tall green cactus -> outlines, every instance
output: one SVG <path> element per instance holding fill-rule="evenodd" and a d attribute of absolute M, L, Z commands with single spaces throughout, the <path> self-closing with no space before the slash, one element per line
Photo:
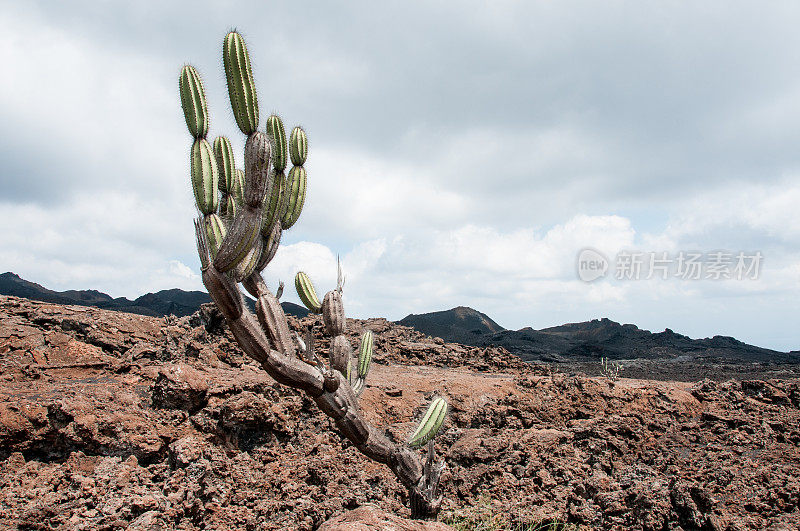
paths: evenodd
<path fill-rule="evenodd" d="M 274 114 L 267 118 L 265 131 L 258 131 L 259 107 L 248 49 L 240 34 L 232 30 L 223 39 L 223 61 L 229 97 L 237 125 L 246 137 L 243 169 L 235 166 L 232 145 L 226 136 L 215 137 L 212 147 L 208 140 L 210 117 L 202 80 L 194 67 L 185 65 L 179 75 L 179 93 L 187 127 L 193 139 L 190 154 L 190 178 L 200 217 L 194 222 L 203 281 L 242 350 L 254 359 L 277 381 L 303 391 L 334 421 L 340 433 L 369 458 L 389 466 L 408 491 L 413 518 L 435 517 L 442 501 L 437 489 L 443 464 L 433 466 L 434 450 L 432 439 L 440 431 L 449 407 L 442 397 L 434 400 L 407 445 L 393 443 L 364 419 L 358 404 L 373 358 L 373 332 L 363 334 L 356 367 L 353 371 L 353 352 L 347 335 L 343 299 L 344 278 L 339 267 L 336 289 L 327 292 L 321 303 L 309 276 L 299 271 L 294 281 L 300 298 L 313 313 L 321 315 L 325 331 L 331 337 L 328 366 L 315 355 L 313 331 L 307 328 L 305 342 L 298 337 L 296 347 L 280 302 L 283 283 L 273 295 L 260 274 L 276 254 L 283 232 L 296 224 L 304 206 L 307 183 L 308 138 L 302 127 L 294 127 L 288 139 L 281 118 Z M 247 309 L 238 286 L 240 282 L 256 299 L 257 320 Z M 423 466 L 420 457 L 409 449 L 428 443 L 427 461 Z M 285 173 L 289 159 L 293 167 Z"/>

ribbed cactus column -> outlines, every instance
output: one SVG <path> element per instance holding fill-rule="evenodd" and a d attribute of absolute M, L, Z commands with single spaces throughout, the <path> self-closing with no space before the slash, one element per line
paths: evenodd
<path fill-rule="evenodd" d="M 283 284 L 275 295 L 269 290 L 260 273 L 276 255 L 283 232 L 297 224 L 306 196 L 308 141 L 305 130 L 294 126 L 288 139 L 280 116 L 268 116 L 264 133 L 258 130 L 259 114 L 257 94 L 247 46 L 242 36 L 233 30 L 223 40 L 223 60 L 229 98 L 237 126 L 246 137 L 243 169 L 235 167 L 233 151 L 228 137 L 218 136 L 211 146 L 207 139 L 210 122 L 204 87 L 195 67 L 185 65 L 180 73 L 179 90 L 186 123 L 193 140 L 190 155 L 190 177 L 200 216 L 194 224 L 204 283 L 240 347 L 277 381 L 306 393 L 334 423 L 337 430 L 367 457 L 388 466 L 408 491 L 413 518 L 435 517 L 442 501 L 437 488 L 443 463 L 435 464 L 433 439 L 442 427 L 448 408 L 443 398 L 434 399 L 407 444 L 396 444 L 365 420 L 357 400 L 365 388 L 374 348 L 372 331 L 363 334 L 355 372 L 351 346 L 345 334 L 346 324 L 342 298 L 344 280 L 339 266 L 337 286 L 320 301 L 308 276 L 300 271 L 294 281 L 301 300 L 313 313 L 322 315 L 325 331 L 331 338 L 329 367 L 314 354 L 314 335 L 307 329 L 305 341 L 292 334 L 279 299 Z M 256 299 L 257 318 L 248 311 L 239 288 L 239 281 Z M 425 464 L 412 449 L 428 443 Z M 286 174 L 288 161 L 293 165 Z"/>

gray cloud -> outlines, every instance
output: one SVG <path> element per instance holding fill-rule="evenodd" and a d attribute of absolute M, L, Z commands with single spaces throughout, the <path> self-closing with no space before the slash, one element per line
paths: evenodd
<path fill-rule="evenodd" d="M 36 213 L 53 232 L 50 250 L 34 245 L 24 223 L 15 228 L 23 237 L 5 236 L 5 266 L 47 275 L 44 262 L 60 261 L 64 274 L 35 279 L 59 287 L 122 287 L 114 272 L 124 270 L 126 296 L 142 286 L 200 285 L 172 260 L 196 269 L 189 219 L 193 212 L 186 165 L 189 143 L 177 99 L 177 71 L 186 61 L 196 65 L 204 78 L 212 109 L 212 135 L 228 133 L 238 154 L 244 143 L 231 118 L 219 54 L 223 34 L 235 25 L 245 34 L 253 58 L 262 112 L 280 111 L 289 127 L 302 122 L 310 136 L 309 197 L 302 221 L 283 242 L 320 241 L 330 252 L 302 255 L 319 262 L 383 236 L 387 253 L 367 268 L 380 282 L 400 284 L 406 292 L 434 293 L 429 299 L 402 297 L 388 303 L 354 287 L 353 306 L 371 314 L 437 309 L 446 304 L 473 304 L 521 325 L 596 317 L 605 308 L 633 321 L 649 299 L 646 289 L 627 291 L 625 304 L 600 295 L 596 305 L 581 304 L 591 295 L 579 290 L 557 304 L 557 291 L 571 286 L 530 283 L 526 289 L 541 303 L 507 309 L 501 301 L 531 274 L 518 268 L 499 281 L 491 263 L 474 265 L 480 284 L 455 282 L 432 292 L 430 279 L 441 275 L 437 251 L 422 248 L 465 233 L 470 226 L 495 232 L 495 238 L 535 249 L 554 226 L 567 226 L 577 217 L 622 216 L 636 233 L 632 243 L 768 249 L 780 270 L 761 295 L 775 301 L 774 318 L 779 325 L 798 308 L 777 292 L 798 293 L 793 267 L 797 267 L 799 214 L 780 197 L 795 195 L 800 171 L 800 91 L 798 4 L 790 2 L 759 4 L 720 1 L 695 5 L 636 2 L 624 3 L 478 2 L 303 4 L 295 2 L 72 3 L 3 3 L 1 56 L 7 75 L 0 87 L 0 143 L 2 203 L 22 217 Z M 109 252 L 89 253 L 105 284 L 92 285 L 88 259 L 68 249 L 101 240 Z M 706 313 L 697 329 L 712 332 L 729 325 L 724 314 Z M 683 295 L 677 289 L 664 296 L 663 315 L 677 318 Z M 116 213 L 91 208 L 85 200 L 125 196 Z M 697 287 L 696 307 L 724 296 L 714 289 Z M 86 215 L 68 217 L 73 227 L 62 226 L 68 204 L 81 205 Z M 122 251 L 138 256 L 129 268 L 120 269 Z M 583 233 L 576 227 L 570 245 L 579 245 Z M 451 250 L 480 252 L 464 242 Z M 767 337 L 765 324 L 753 336 Z M 115 213 L 122 221 L 104 224 Z"/>

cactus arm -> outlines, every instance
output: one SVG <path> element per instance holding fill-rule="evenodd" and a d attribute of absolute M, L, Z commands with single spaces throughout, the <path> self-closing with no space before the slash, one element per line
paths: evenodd
<path fill-rule="evenodd" d="M 296 274 L 295 279 L 295 286 L 299 297 L 308 310 L 317 314 L 322 312 L 322 304 L 320 303 L 315 290 L 313 284 L 307 274 L 301 271 Z"/>
<path fill-rule="evenodd" d="M 448 404 L 442 397 L 436 397 L 429 406 L 418 427 L 409 440 L 409 445 L 413 447 L 423 446 L 434 438 L 440 430 L 448 411 Z"/>
<path fill-rule="evenodd" d="M 190 65 L 185 65 L 181 71 L 179 79 L 179 88 L 182 106 L 187 126 L 192 136 L 197 139 L 203 138 L 207 135 L 209 127 L 209 119 L 207 103 L 202 82 L 195 68 Z"/>
<path fill-rule="evenodd" d="M 289 150 L 292 163 L 295 166 L 301 166 L 305 164 L 308 152 L 308 142 L 306 133 L 301 127 L 297 126 L 293 130 L 290 137 Z"/>
<path fill-rule="evenodd" d="M 287 230 L 293 226 L 299 218 L 303 208 L 305 199 L 307 182 L 307 177 L 305 169 L 301 166 L 294 166 L 289 172 L 286 183 L 286 191 L 287 197 L 285 211 L 281 220 L 282 227 Z"/>
<path fill-rule="evenodd" d="M 368 330 L 362 336 L 359 350 L 358 365 L 358 377 L 364 379 L 367 377 L 370 366 L 374 348 L 373 335 L 372 331 Z"/>
<path fill-rule="evenodd" d="M 258 126 L 259 116 L 257 97 L 249 55 L 243 39 L 237 32 L 233 31 L 226 35 L 223 45 L 223 61 L 231 105 L 237 124 L 242 132 L 248 136 L 255 132 Z"/>
<path fill-rule="evenodd" d="M 287 147 L 285 130 L 281 119 L 277 114 L 273 114 L 268 117 L 266 125 L 266 132 L 273 140 L 275 144 L 275 149 L 274 168 L 276 172 L 284 172 L 287 162 Z"/>

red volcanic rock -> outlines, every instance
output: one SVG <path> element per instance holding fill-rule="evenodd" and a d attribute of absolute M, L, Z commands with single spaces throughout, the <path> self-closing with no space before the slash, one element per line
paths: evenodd
<path fill-rule="evenodd" d="M 171 320 L 0 297 L 0 522 L 11 529 L 179 529 L 184 530 L 301 529 L 435 529 L 434 523 L 407 522 L 406 492 L 386 467 L 370 461 L 337 434 L 328 418 L 307 398 L 274 382 L 257 364 L 244 356 L 213 312 Z M 561 521 L 596 529 L 800 529 L 800 383 L 797 379 L 685 383 L 569 376 L 526 365 L 502 349 L 483 349 L 439 342 L 382 319 L 348 320 L 348 334 L 354 346 L 365 328 L 375 331 L 374 363 L 360 402 L 366 418 L 396 441 L 406 441 L 433 395 L 447 395 L 452 410 L 436 443 L 437 455 L 445 455 L 443 517 L 459 517 L 484 508 L 507 525 Z M 329 348 L 318 316 L 289 321 L 294 329 L 312 325 L 322 354 Z"/>

